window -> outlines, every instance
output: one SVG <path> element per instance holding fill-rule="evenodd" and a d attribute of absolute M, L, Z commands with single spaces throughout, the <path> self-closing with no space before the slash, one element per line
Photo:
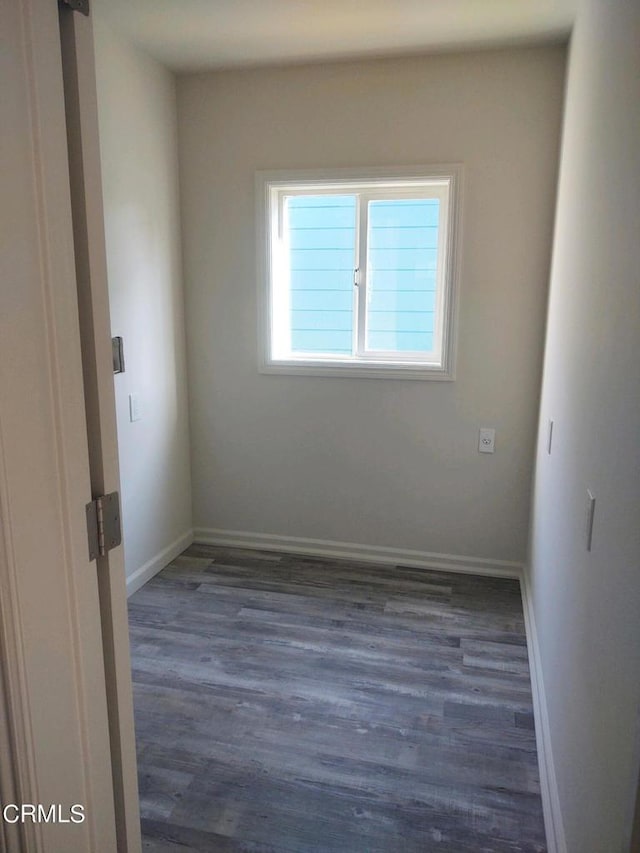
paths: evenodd
<path fill-rule="evenodd" d="M 262 285 L 260 327 L 262 332 L 261 365 L 262 371 L 324 375 L 399 376 L 403 378 L 453 379 L 455 301 L 454 246 L 459 168 L 449 167 L 429 170 L 321 173 L 258 173 L 257 182 L 259 245 Z"/>

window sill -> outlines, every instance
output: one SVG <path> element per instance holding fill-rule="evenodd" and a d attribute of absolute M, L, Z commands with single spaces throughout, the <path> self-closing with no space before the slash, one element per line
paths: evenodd
<path fill-rule="evenodd" d="M 452 370 L 441 366 L 431 366 L 423 364 L 399 363 L 366 362 L 350 363 L 334 363 L 314 361 L 272 361 L 261 364 L 259 368 L 260 373 L 275 375 L 288 375 L 351 378 L 365 378 L 444 381 L 454 381 L 454 375 Z"/>

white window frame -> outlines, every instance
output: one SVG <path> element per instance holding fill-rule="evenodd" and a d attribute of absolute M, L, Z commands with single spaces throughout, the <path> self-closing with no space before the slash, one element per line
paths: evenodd
<path fill-rule="evenodd" d="M 462 165 L 457 164 L 417 167 L 280 171 L 263 171 L 256 173 L 256 196 L 259 368 L 262 373 L 300 375 L 441 380 L 450 381 L 455 378 L 456 335 L 458 294 Z M 290 330 L 286 328 L 276 329 L 276 324 L 288 315 L 287 305 L 281 305 L 279 311 L 273 312 L 274 300 L 287 300 L 290 291 L 286 285 L 276 286 L 287 275 L 286 250 L 280 238 L 284 198 L 296 194 L 337 194 L 357 194 L 365 210 L 356 214 L 356 266 L 360 271 L 360 281 L 354 288 L 354 317 L 355 355 L 274 355 L 272 340 L 286 338 Z M 367 351 L 365 346 L 366 326 L 367 224 L 368 201 L 391 198 L 424 197 L 425 189 L 440 201 L 438 264 L 436 327 L 434 333 L 440 356 L 418 353 Z"/>

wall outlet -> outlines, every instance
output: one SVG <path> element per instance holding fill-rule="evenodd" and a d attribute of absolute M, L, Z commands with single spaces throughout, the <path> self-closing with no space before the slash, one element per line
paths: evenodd
<path fill-rule="evenodd" d="M 495 428 L 480 428 L 479 433 L 479 439 L 478 450 L 482 453 L 495 453 Z"/>
<path fill-rule="evenodd" d="M 137 393 L 130 393 L 129 396 L 129 406 L 130 422 L 140 421 L 142 415 L 140 399 L 140 395 Z"/>

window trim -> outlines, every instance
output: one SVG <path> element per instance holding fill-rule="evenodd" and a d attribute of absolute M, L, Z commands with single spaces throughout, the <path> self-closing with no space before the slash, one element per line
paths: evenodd
<path fill-rule="evenodd" d="M 323 169 L 319 170 L 273 170 L 257 172 L 255 177 L 258 305 L 258 351 L 260 372 L 267 374 L 372 378 L 393 378 L 450 381 L 455 379 L 461 233 L 462 164 L 440 164 L 427 166 Z M 272 305 L 271 281 L 276 260 L 272 255 L 272 245 L 277 238 L 280 216 L 272 217 L 274 191 L 299 185 L 302 192 L 354 191 L 366 196 L 371 193 L 373 183 L 387 190 L 409 191 L 412 182 L 418 185 L 430 180 L 446 182 L 448 186 L 447 235 L 445 277 L 438 298 L 442 300 L 442 363 L 430 365 L 421 360 L 402 358 L 395 361 L 386 355 L 384 360 L 374 354 L 359 355 L 357 360 L 336 356 L 288 359 L 273 359 L 271 353 Z M 366 242 L 366 236 L 358 233 L 356 238 L 359 253 Z M 357 327 L 362 336 L 366 331 L 359 321 Z"/>

